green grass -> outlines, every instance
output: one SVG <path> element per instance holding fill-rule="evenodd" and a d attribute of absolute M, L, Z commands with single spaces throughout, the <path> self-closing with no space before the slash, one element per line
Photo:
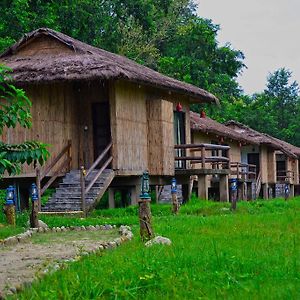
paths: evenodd
<path fill-rule="evenodd" d="M 168 205 L 152 206 L 154 228 L 156 233 L 168 237 L 172 240 L 172 246 L 155 246 L 151 248 L 144 247 L 138 236 L 136 208 L 132 207 L 124 209 L 97 211 L 86 221 L 114 223 L 109 220 L 121 223 L 132 222 L 135 235 L 135 239 L 112 251 L 107 251 L 86 257 L 80 261 L 67 265 L 62 270 L 46 276 L 16 296 L 15 299 L 211 299 L 300 299 L 300 198 L 286 202 L 280 200 L 239 203 L 237 212 L 230 212 L 227 204 L 210 202 L 201 202 L 194 200 L 189 204 L 181 208 L 179 216 L 172 216 Z M 85 220 L 71 218 L 47 217 L 48 222 L 84 222 Z"/>

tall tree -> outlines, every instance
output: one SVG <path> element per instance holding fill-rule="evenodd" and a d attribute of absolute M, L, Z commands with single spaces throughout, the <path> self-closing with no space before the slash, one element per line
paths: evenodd
<path fill-rule="evenodd" d="M 246 112 L 244 116 L 244 122 L 255 129 L 269 134 L 292 143 L 300 146 L 300 137 L 298 133 L 300 130 L 299 115 L 300 109 L 299 86 L 297 82 L 292 80 L 292 73 L 289 69 L 281 68 L 268 76 L 267 81 L 266 88 L 263 93 L 253 95 L 246 108 Z"/>

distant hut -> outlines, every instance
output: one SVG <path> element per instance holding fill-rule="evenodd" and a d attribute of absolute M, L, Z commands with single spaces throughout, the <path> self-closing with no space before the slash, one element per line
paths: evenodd
<path fill-rule="evenodd" d="M 83 198 L 80 192 L 80 167 L 83 166 L 88 174 L 84 179 L 85 188 L 91 188 L 85 194 L 86 205 L 91 208 L 107 189 L 109 189 L 110 205 L 114 206 L 114 191 L 118 189 L 131 196 L 131 203 L 135 203 L 139 192 L 139 178 L 143 171 L 148 170 L 151 177 L 151 184 L 160 184 L 169 180 L 175 173 L 175 164 L 174 145 L 179 144 L 189 144 L 191 140 L 190 130 L 189 107 L 191 103 L 217 103 L 216 97 L 206 91 L 163 75 L 126 58 L 91 46 L 48 28 L 41 28 L 27 34 L 23 38 L 0 55 L 0 63 L 9 66 L 13 71 L 14 83 L 23 88 L 33 103 L 32 109 L 33 125 L 31 129 L 7 129 L 1 136 L 2 140 L 12 143 L 18 143 L 24 140 L 39 140 L 50 144 L 51 157 L 46 166 L 36 172 L 32 167 L 25 167 L 20 176 L 7 178 L 3 183 L 13 182 L 26 192 L 29 183 L 36 179 L 41 192 L 61 178 L 64 180 L 43 210 L 50 211 L 82 210 Z"/>
<path fill-rule="evenodd" d="M 247 145 L 255 147 L 259 144 L 258 143 L 244 135 L 243 135 L 220 123 L 206 116 L 205 111 L 200 114 L 190 111 L 191 133 L 191 139 L 193 144 L 201 144 L 201 143 L 230 146 L 229 158 L 230 162 L 230 178 L 236 178 L 238 182 L 238 198 L 241 200 L 249 200 L 255 198 L 256 169 L 256 165 L 252 165 L 244 162 L 242 162 L 242 154 L 241 149 Z M 206 175 L 205 182 L 208 184 L 205 190 L 201 185 L 198 193 L 199 197 L 205 199 L 210 198 L 218 200 L 219 198 L 219 179 L 218 175 Z M 211 150 L 211 156 L 225 156 L 221 150 Z M 220 165 L 212 165 L 211 168 L 220 168 Z M 201 190 L 205 193 L 200 194 Z"/>
<path fill-rule="evenodd" d="M 228 127 L 232 129 L 246 138 L 253 141 L 257 145 L 243 146 L 241 149 L 241 159 L 243 163 L 252 164 L 256 165 L 258 171 L 257 184 L 257 193 L 265 199 L 282 196 L 284 195 L 284 188 L 287 183 L 290 188 L 290 193 L 293 197 L 295 186 L 299 187 L 299 162 L 300 148 L 266 134 L 257 131 L 247 126 L 236 121 L 232 120 L 224 124 Z"/>

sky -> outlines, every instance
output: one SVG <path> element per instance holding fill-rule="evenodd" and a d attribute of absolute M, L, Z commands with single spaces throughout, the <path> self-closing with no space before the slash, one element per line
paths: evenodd
<path fill-rule="evenodd" d="M 268 74 L 283 66 L 289 69 L 293 72 L 293 79 L 300 83 L 300 0 L 194 0 L 198 5 L 198 15 L 205 18 L 212 19 L 214 24 L 218 24 L 222 27 L 217 38 L 222 45 L 229 41 L 234 48 L 242 51 L 246 57 L 245 63 L 249 69 L 244 69 L 242 76 L 240 75 L 238 81 L 247 94 L 263 91 L 266 85 L 266 79 Z"/>

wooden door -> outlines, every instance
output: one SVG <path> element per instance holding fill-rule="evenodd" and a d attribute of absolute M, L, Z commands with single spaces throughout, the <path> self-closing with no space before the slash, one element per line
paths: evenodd
<path fill-rule="evenodd" d="M 93 133 L 94 162 L 97 158 L 103 151 L 111 141 L 110 118 L 109 107 L 109 103 L 107 102 L 101 102 L 99 103 L 93 103 L 92 106 L 92 111 Z"/>

